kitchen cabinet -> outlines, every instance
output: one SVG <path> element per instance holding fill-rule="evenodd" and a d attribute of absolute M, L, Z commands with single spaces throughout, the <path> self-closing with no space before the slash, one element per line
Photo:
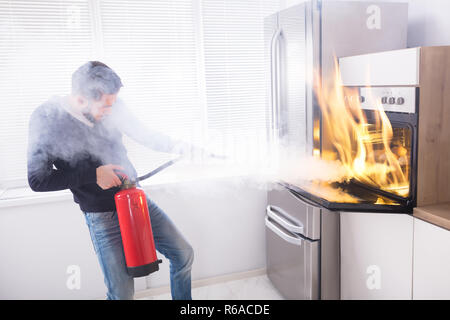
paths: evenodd
<path fill-rule="evenodd" d="M 414 217 L 414 262 L 413 266 L 414 270 L 413 277 L 413 299 L 450 299 L 450 231 L 420 219 Z"/>
<path fill-rule="evenodd" d="M 341 212 L 341 227 L 340 231 L 341 247 L 341 299 L 412 299 L 413 245 L 413 216 L 405 214 L 363 213 L 353 212 Z"/>

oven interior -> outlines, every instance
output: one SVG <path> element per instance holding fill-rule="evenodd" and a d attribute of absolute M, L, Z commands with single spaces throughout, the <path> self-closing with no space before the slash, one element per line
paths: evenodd
<path fill-rule="evenodd" d="M 391 172 L 387 172 L 385 183 L 379 183 L 369 184 L 369 186 L 405 199 L 410 196 L 410 186 L 412 163 L 412 149 L 413 127 L 406 123 L 391 122 L 392 128 L 392 136 L 383 136 L 383 132 L 374 123 L 367 123 L 367 138 L 364 142 L 367 150 L 372 150 L 373 162 L 380 164 L 390 161 L 389 156 L 396 161 L 391 165 L 398 166 L 407 183 L 399 184 L 390 184 L 387 182 L 395 182 L 396 178 Z M 354 149 L 352 153 L 357 153 Z M 386 148 L 386 144 L 390 147 Z"/>
<path fill-rule="evenodd" d="M 366 161 L 371 163 L 370 168 L 385 168 L 387 164 L 396 171 L 394 175 L 390 170 L 378 175 L 377 179 L 371 179 L 370 172 L 363 180 L 356 176 L 345 181 L 329 183 L 313 181 L 306 184 L 302 184 L 301 188 L 289 185 L 294 191 L 319 203 L 330 209 L 362 209 L 370 211 L 384 210 L 398 211 L 409 210 L 414 200 L 414 187 L 412 183 L 414 170 L 415 145 L 414 140 L 416 136 L 416 118 L 403 114 L 385 113 L 390 121 L 390 130 L 381 130 L 379 123 L 380 119 L 378 111 L 364 110 L 367 121 L 364 125 L 364 133 L 362 141 L 366 152 Z M 330 160 L 340 160 L 336 148 L 327 141 L 327 132 L 321 131 L 321 139 L 322 157 Z M 355 143 L 351 153 L 355 158 L 359 149 Z"/>

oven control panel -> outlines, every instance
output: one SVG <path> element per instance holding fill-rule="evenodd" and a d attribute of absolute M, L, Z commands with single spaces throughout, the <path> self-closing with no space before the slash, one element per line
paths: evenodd
<path fill-rule="evenodd" d="M 393 112 L 412 113 L 416 113 L 416 90 L 419 90 L 415 87 L 359 87 L 359 96 L 346 96 L 346 99 L 353 100 L 358 98 L 362 109 L 369 110 L 377 110 L 379 106 L 383 107 L 384 111 Z"/>

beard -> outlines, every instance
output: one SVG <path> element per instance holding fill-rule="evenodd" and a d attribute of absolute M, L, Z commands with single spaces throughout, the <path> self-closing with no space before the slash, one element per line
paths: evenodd
<path fill-rule="evenodd" d="M 98 122 L 94 117 L 92 114 L 92 107 L 91 102 L 88 102 L 88 104 L 82 111 L 83 116 L 90 122 L 93 124 L 97 124 Z"/>

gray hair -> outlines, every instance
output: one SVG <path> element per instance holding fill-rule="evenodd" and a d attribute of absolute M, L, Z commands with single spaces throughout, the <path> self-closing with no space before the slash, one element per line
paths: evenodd
<path fill-rule="evenodd" d="M 90 99 L 99 100 L 103 94 L 116 94 L 123 85 L 120 78 L 112 69 L 102 62 L 96 61 L 89 61 L 78 68 L 72 75 L 72 94 L 79 94 Z"/>

